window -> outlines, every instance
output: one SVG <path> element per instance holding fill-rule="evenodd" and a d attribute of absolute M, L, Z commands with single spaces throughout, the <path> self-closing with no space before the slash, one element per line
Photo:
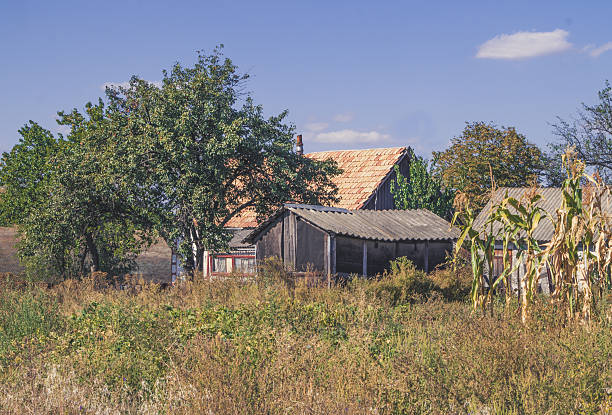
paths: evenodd
<path fill-rule="evenodd" d="M 255 258 L 234 258 L 234 271 L 241 273 L 255 273 L 255 269 L 256 263 Z"/>
<path fill-rule="evenodd" d="M 499 249 L 494 250 L 493 269 L 493 274 L 494 280 L 503 273 L 503 250 Z M 512 263 L 512 255 L 509 256 L 509 260 L 510 266 Z M 512 251 L 510 251 L 511 255 Z"/>
<path fill-rule="evenodd" d="M 213 260 L 213 272 L 226 273 L 227 271 L 227 261 L 225 257 L 214 257 Z"/>

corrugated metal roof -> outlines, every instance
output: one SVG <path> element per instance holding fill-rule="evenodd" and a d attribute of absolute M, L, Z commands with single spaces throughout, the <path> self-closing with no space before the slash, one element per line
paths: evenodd
<path fill-rule="evenodd" d="M 229 246 L 231 250 L 238 249 L 253 248 L 252 244 L 245 243 L 244 240 L 253 230 L 252 228 L 247 228 L 243 229 L 239 229 L 233 230 L 233 236 L 229 243 Z"/>
<path fill-rule="evenodd" d="M 450 223 L 429 211 L 424 209 L 412 210 L 385 210 L 381 211 L 367 210 L 351 210 L 305 205 L 284 205 L 286 206 L 249 234 L 245 241 L 253 243 L 262 231 L 286 210 L 293 212 L 301 218 L 327 232 L 335 234 L 363 239 L 386 241 L 421 240 L 449 240 L 456 239 L 459 234 L 457 229 L 450 227 Z"/>
<path fill-rule="evenodd" d="M 547 213 L 547 218 L 541 220 L 534 234 L 535 239 L 542 242 L 550 241 L 554 233 L 554 226 L 550 219 L 556 220 L 557 216 L 557 209 L 562 208 L 563 197 L 562 188 L 538 188 L 538 192 L 543 198 L 536 204 Z M 526 192 L 531 191 L 531 188 L 523 187 L 511 188 L 513 187 L 503 187 L 496 190 L 494 197 L 489 201 L 476 218 L 474 225 L 475 229 L 482 231 L 483 225 L 490 212 L 492 204 L 498 203 L 507 195 L 518 200 L 522 198 Z M 604 202 L 604 207 L 608 212 L 612 212 L 610 196 Z M 493 231 L 496 232 L 501 228 L 502 224 L 495 224 Z M 510 208 L 512 212 L 515 209 Z"/>

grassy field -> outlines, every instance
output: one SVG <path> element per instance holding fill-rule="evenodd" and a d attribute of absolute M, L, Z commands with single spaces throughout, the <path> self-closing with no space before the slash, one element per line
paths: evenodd
<path fill-rule="evenodd" d="M 64 282 L 51 288 L 22 283 L 5 276 L 0 287 L 0 413 L 75 413 L 340 414 L 434 413 L 529 414 L 610 413 L 612 409 L 612 329 L 604 311 L 587 327 L 562 322 L 553 306 L 542 300 L 536 306 L 536 314 L 527 326 L 522 325 L 514 310 L 504 310 L 499 303 L 491 315 L 475 313 L 463 299 L 468 281 L 444 271 L 428 278 L 408 267 L 377 281 L 357 281 L 331 289 L 288 284 L 281 271 L 270 271 L 263 279 L 247 284 L 234 281 L 190 282 L 163 290 L 155 286 L 131 286 L 121 291 L 105 287 L 98 277 Z"/>

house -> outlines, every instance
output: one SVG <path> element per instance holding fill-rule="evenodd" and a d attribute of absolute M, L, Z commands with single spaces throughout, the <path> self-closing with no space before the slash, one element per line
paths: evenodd
<path fill-rule="evenodd" d="M 538 193 L 543 197 L 537 202 L 537 206 L 546 212 L 547 219 L 542 219 L 539 223 L 533 235 L 540 245 L 543 246 L 552 240 L 555 231 L 553 223 L 550 219 L 556 220 L 557 216 L 557 210 L 562 207 L 563 199 L 563 188 L 539 188 Z M 503 187 L 496 190 L 493 196 L 484 207 L 475 220 L 474 224 L 474 228 L 484 232 L 484 224 L 493 205 L 499 203 L 507 195 L 519 200 L 528 192 L 532 191 L 532 188 L 522 187 L 513 188 L 509 187 Z M 538 291 L 547 294 L 553 291 L 552 277 L 549 269 L 547 266 L 542 269 L 538 281 Z M 500 240 L 495 243 L 493 267 L 493 279 L 501 274 L 503 270 L 503 260 L 502 241 Z M 520 278 L 525 271 L 522 266 L 518 266 L 516 270 L 510 277 L 510 284 L 512 292 L 519 294 L 519 284 Z M 602 208 L 612 215 L 612 206 L 610 197 L 608 196 Z M 511 256 L 511 260 L 515 260 L 516 252 L 516 246 L 510 246 Z M 492 231 L 496 233 L 500 230 L 502 225 L 496 222 Z"/>
<path fill-rule="evenodd" d="M 399 168 L 402 175 L 408 176 L 411 152 L 408 147 L 395 147 L 358 150 L 329 151 L 309 153 L 304 156 L 317 160 L 333 159 L 343 172 L 332 180 L 338 189 L 339 200 L 333 207 L 352 210 L 383 210 L 394 209 L 394 200 L 390 189 L 391 183 L 396 178 L 395 165 Z M 203 274 L 207 277 L 243 269 L 254 270 L 255 256 L 255 246 L 243 243 L 245 232 L 252 230 L 258 225 L 255 212 L 248 210 L 229 221 L 226 227 L 234 233 L 234 237 L 230 243 L 228 252 L 221 253 L 205 252 Z M 297 136 L 298 154 L 303 149 L 301 136 Z"/>
<path fill-rule="evenodd" d="M 365 276 L 377 275 L 389 267 L 389 262 L 399 257 L 407 257 L 419 268 L 427 272 L 445 261 L 459 235 L 455 228 L 451 228 L 450 223 L 426 209 L 408 210 L 352 210 L 340 208 L 308 205 L 287 204 L 249 233 L 245 241 L 256 245 L 256 256 L 258 260 L 273 257 L 281 258 L 288 269 L 299 272 L 314 271 L 326 276 L 359 274 Z"/>

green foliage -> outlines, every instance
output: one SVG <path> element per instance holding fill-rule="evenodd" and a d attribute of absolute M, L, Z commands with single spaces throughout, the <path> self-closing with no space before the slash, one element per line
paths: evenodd
<path fill-rule="evenodd" d="M 441 217 L 449 219 L 452 214 L 452 206 L 454 198 L 454 193 L 451 189 L 443 187 L 441 181 L 433 176 L 427 169 L 427 163 L 422 157 L 418 157 L 412 154 L 410 164 L 409 173 L 408 177 L 404 177 L 401 173 L 398 166 L 395 166 L 396 180 L 391 182 L 391 192 L 393 195 L 396 209 L 427 209 Z"/>
<path fill-rule="evenodd" d="M 31 211 L 41 204 L 46 197 L 49 183 L 52 179 L 54 168 L 52 160 L 53 155 L 60 150 L 64 142 L 61 138 L 55 138 L 51 132 L 44 129 L 31 120 L 30 123 L 19 129 L 20 139 L 10 152 L 3 153 L 0 162 L 0 226 L 10 226 L 22 223 Z"/>
<path fill-rule="evenodd" d="M 392 306 L 420 301 L 429 296 L 434 288 L 433 282 L 429 279 L 423 271 L 417 270 L 413 263 L 405 257 L 400 257 L 390 263 L 390 270 L 385 272 L 377 281 L 372 283 L 368 288 L 369 292 L 377 298 Z"/>
<path fill-rule="evenodd" d="M 285 124 L 286 112 L 264 119 L 263 109 L 241 92 L 247 79 L 218 49 L 211 55 L 200 54 L 194 67 L 184 67 L 177 63 L 170 72 L 164 72 L 163 86 L 159 87 L 134 77 L 128 88 L 107 89 L 108 103 L 87 104 L 84 111 L 60 112 L 58 123 L 71 128 L 66 139 L 57 139 L 34 123 L 21 129 L 22 139 L 12 152 L 4 154 L 0 166 L 0 185 L 5 188 L 1 198 L 0 223 L 19 225 L 20 235 L 19 255 L 29 274 L 48 278 L 77 276 L 92 271 L 103 271 L 113 276 L 134 270 L 134 256 L 160 235 L 171 246 L 179 246 L 186 269 L 196 270 L 201 268 L 204 249 L 225 249 L 231 235 L 225 227 L 228 221 L 247 210 L 252 210 L 261 218 L 287 201 L 323 204 L 335 201 L 336 188 L 329 178 L 340 172 L 333 161 L 316 161 L 294 153 L 293 127 Z"/>
<path fill-rule="evenodd" d="M 293 127 L 285 124 L 286 112 L 265 119 L 262 108 L 242 91 L 249 76 L 238 73 L 238 69 L 218 48 L 210 55 L 199 53 L 196 64 L 188 68 L 177 63 L 164 77 L 160 88 L 134 77 L 129 87 L 107 90 L 112 110 L 111 118 L 118 137 L 116 153 L 126 155 L 121 161 L 139 189 L 145 189 L 156 197 L 150 199 L 153 210 L 160 214 L 159 232 L 173 246 L 178 242 L 187 269 L 200 269 L 204 249 L 225 249 L 230 235 L 223 225 L 246 210 L 254 211 L 261 219 L 287 201 L 324 204 L 334 201 L 336 189 L 329 177 L 340 172 L 333 161 L 319 162 L 294 153 Z"/>
<path fill-rule="evenodd" d="M 542 154 L 540 150 L 512 127 L 498 129 L 495 125 L 482 122 L 467 123 L 463 133 L 459 136 L 452 139 L 450 148 L 444 151 L 433 153 L 433 163 L 435 175 L 440 178 L 445 186 L 464 193 L 475 202 L 477 208 L 485 204 L 482 197 L 490 191 L 492 176 L 496 181 L 496 185 L 502 187 L 523 187 L 537 181 L 542 169 Z"/>
<path fill-rule="evenodd" d="M 151 386 L 166 372 L 171 344 L 174 338 L 173 329 L 166 313 L 162 311 L 151 311 L 138 307 L 125 308 L 115 304 L 99 304 L 94 302 L 84 307 L 80 313 L 72 315 L 68 320 L 65 333 L 58 342 L 54 352 L 54 359 L 60 361 L 69 356 L 76 361 L 88 361 L 87 365 L 80 367 L 80 376 L 87 378 L 96 378 L 101 377 L 106 385 L 113 389 L 126 388 L 131 391 L 143 388 L 143 384 Z"/>
<path fill-rule="evenodd" d="M 477 224 L 470 199 L 462 192 L 456 201 L 457 211 L 452 222 L 461 228 L 461 233 L 456 245 L 456 256 L 467 241 L 470 251 L 473 280 L 471 295 L 473 306 L 485 310 L 501 282 L 506 286 L 506 306 L 510 303 L 509 277 L 521 266 L 518 278 L 520 298 L 519 306 L 522 322 L 526 324 L 536 298 L 538 281 L 543 272 L 547 272 L 554 288 L 551 294 L 554 303 L 565 305 L 568 321 L 577 317 L 584 322 L 590 321 L 592 312 L 597 309 L 597 302 L 601 300 L 602 292 L 611 285 L 610 266 L 612 262 L 612 218 L 607 211 L 610 188 L 602 182 L 584 172 L 584 162 L 577 159 L 573 148 L 568 148 L 562 159 L 567 177 L 562 186 L 563 198 L 555 217 L 550 217 L 537 203 L 543 198 L 535 186 L 529 189 L 518 199 L 506 195 L 500 202 L 493 202 L 482 223 Z M 550 240 L 545 245 L 535 238 L 535 232 L 543 219 L 551 220 L 554 231 Z M 493 257 L 496 241 L 502 241 L 503 270 L 495 280 L 487 278 L 493 274 Z M 515 253 L 514 260 L 510 256 L 510 245 Z M 588 186 L 580 186 L 583 180 L 588 181 Z M 583 199 L 583 189 L 587 196 Z M 578 312 L 578 305 L 583 308 Z"/>
<path fill-rule="evenodd" d="M 10 152 L 3 155 L 0 177 L 5 189 L 2 199 L 4 222 L 17 224 L 21 237 L 18 245 L 20 259 L 30 275 L 49 279 L 82 275 L 91 269 L 105 271 L 112 275 L 125 272 L 132 268 L 135 255 L 150 242 L 155 217 L 132 189 L 126 186 L 125 172 L 115 160 L 119 157 L 113 150 L 108 117 L 104 104 L 100 101 L 97 105 L 87 104 L 84 116 L 77 110 L 67 113 L 60 112 L 58 122 L 71 128 L 67 137 L 56 140 L 50 133 L 34 124 L 21 130 L 24 139 Z"/>
<path fill-rule="evenodd" d="M 0 367 L 5 368 L 12 363 L 15 358 L 24 359 L 23 353 L 39 352 L 50 340 L 62 327 L 63 320 L 57 313 L 58 304 L 42 292 L 35 290 L 18 291 L 14 290 L 0 290 Z"/>
<path fill-rule="evenodd" d="M 585 162 L 586 166 L 593 171 L 597 171 L 606 183 L 610 183 L 612 179 L 612 88 L 607 80 L 605 86 L 598 94 L 599 102 L 595 105 L 582 104 L 582 111 L 579 111 L 576 118 L 570 122 L 559 118 L 557 124 L 553 125 L 553 133 L 558 138 L 557 142 L 550 145 L 550 152 L 548 159 L 556 162 L 546 165 L 545 174 L 549 186 L 561 186 L 565 178 L 564 168 L 559 161 L 567 146 L 574 146 L 579 158 Z"/>

